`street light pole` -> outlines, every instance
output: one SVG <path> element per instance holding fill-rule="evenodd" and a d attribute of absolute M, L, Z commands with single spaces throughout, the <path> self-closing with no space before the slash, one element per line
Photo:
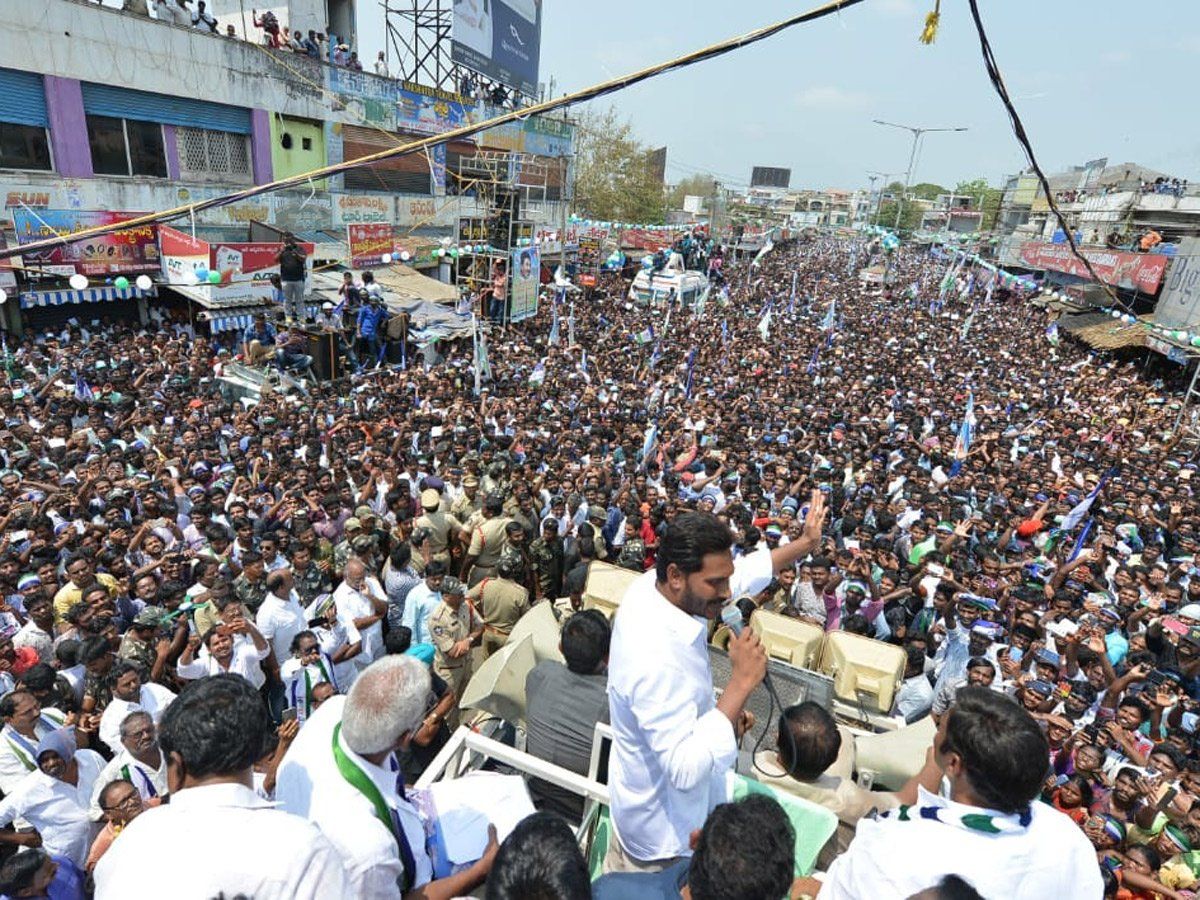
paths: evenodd
<path fill-rule="evenodd" d="M 867 173 L 873 189 L 874 181 L 878 178 L 885 179 L 884 185 L 882 185 L 875 199 L 875 208 L 872 224 L 877 225 L 882 202 L 882 195 L 884 188 L 887 184 L 886 179 L 902 173 L 888 173 L 884 172 L 868 171 Z"/>
<path fill-rule="evenodd" d="M 905 180 L 903 193 L 897 205 L 897 213 L 894 228 L 898 232 L 903 208 L 903 204 L 910 186 L 913 168 L 919 141 L 925 133 L 940 132 L 964 132 L 969 129 L 965 127 L 953 127 L 925 128 L 898 124 L 881 120 L 872 120 L 874 124 L 897 128 L 908 131 L 914 135 Z"/>

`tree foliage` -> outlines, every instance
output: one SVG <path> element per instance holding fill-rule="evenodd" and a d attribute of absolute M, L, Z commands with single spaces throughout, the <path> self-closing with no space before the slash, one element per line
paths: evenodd
<path fill-rule="evenodd" d="M 959 182 L 954 191 L 956 194 L 972 196 L 974 207 L 983 213 L 980 231 L 989 231 L 993 229 L 997 218 L 1002 199 L 1003 193 L 1001 189 L 989 186 L 985 178 L 977 178 L 972 180 Z"/>
<path fill-rule="evenodd" d="M 614 107 L 602 111 L 588 110 L 579 117 L 576 133 L 575 205 L 578 212 L 593 219 L 638 223 L 661 223 L 665 209 L 663 184 L 656 177 L 649 164 L 650 150 L 635 137 L 630 122 L 620 117 Z"/>
<path fill-rule="evenodd" d="M 916 230 L 920 224 L 924 209 L 922 205 L 911 200 L 906 199 L 900 202 L 900 217 L 899 232 L 910 233 Z M 897 202 L 892 200 L 885 200 L 880 207 L 878 214 L 878 225 L 892 230 L 896 227 L 897 215 Z"/>
<path fill-rule="evenodd" d="M 706 206 L 711 204 L 714 191 L 714 184 L 718 181 L 714 175 L 707 173 L 700 173 L 686 177 L 669 188 L 667 196 L 667 209 L 672 210 L 678 210 L 683 208 L 684 198 L 689 195 L 704 197 Z"/>

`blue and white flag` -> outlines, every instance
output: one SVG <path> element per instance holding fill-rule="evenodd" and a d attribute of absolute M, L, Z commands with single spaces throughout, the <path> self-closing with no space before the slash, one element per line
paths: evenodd
<path fill-rule="evenodd" d="M 819 341 L 814 347 L 812 355 L 806 369 L 807 374 L 812 375 L 818 371 L 818 367 L 820 343 Z"/>
<path fill-rule="evenodd" d="M 76 370 L 74 376 L 74 393 L 75 399 L 84 402 L 88 402 L 94 400 L 94 392 L 80 371 Z"/>
<path fill-rule="evenodd" d="M 1053 347 L 1057 347 L 1060 342 L 1060 338 L 1058 326 L 1058 322 L 1054 320 L 1046 329 L 1046 336 L 1048 341 Z"/>
<path fill-rule="evenodd" d="M 797 287 L 798 271 L 793 271 L 788 311 L 789 315 L 794 313 L 797 293 Z"/>
<path fill-rule="evenodd" d="M 552 306 L 552 322 L 548 338 L 548 346 L 557 346 L 560 339 L 560 320 L 557 309 L 557 305 Z"/>
<path fill-rule="evenodd" d="M 1110 469 L 1104 473 L 1093 490 L 1078 504 L 1070 511 L 1064 519 L 1061 528 L 1062 532 L 1070 532 L 1080 524 L 1088 514 L 1095 500 L 1107 482 L 1113 471 Z"/>
<path fill-rule="evenodd" d="M 581 357 L 577 365 L 577 370 L 581 373 L 586 383 L 591 384 L 591 376 L 588 370 L 588 362 L 587 349 L 582 349 Z"/>
<path fill-rule="evenodd" d="M 955 478 L 968 456 L 973 437 L 976 424 L 976 418 L 974 412 L 974 403 L 973 392 L 969 391 L 966 406 L 953 449 L 953 461 L 947 475 Z"/>
<path fill-rule="evenodd" d="M 1068 563 L 1074 561 L 1082 551 L 1092 528 L 1094 522 L 1094 518 L 1089 516 L 1076 540 L 1072 550 L 1067 560 Z"/>
<path fill-rule="evenodd" d="M 652 323 L 644 329 L 634 335 L 634 342 L 640 345 L 651 344 L 655 339 L 655 333 Z"/>
<path fill-rule="evenodd" d="M 539 386 L 543 384 L 546 376 L 545 358 L 536 364 L 529 377 L 528 381 L 531 386 Z"/>
<path fill-rule="evenodd" d="M 727 320 L 722 320 L 721 329 L 722 344 L 727 350 L 729 339 Z"/>
<path fill-rule="evenodd" d="M 647 428 L 641 450 L 640 465 L 644 468 L 648 464 L 651 453 L 656 443 L 657 435 L 657 425 L 652 422 Z"/>
<path fill-rule="evenodd" d="M 687 372 L 686 379 L 685 398 L 690 400 L 693 386 L 693 378 L 695 362 L 697 351 L 694 346 L 689 352 L 687 359 Z"/>
<path fill-rule="evenodd" d="M 831 331 L 835 329 L 837 324 L 836 309 L 836 297 L 830 299 L 830 303 L 822 324 L 822 330 L 827 331 Z"/>

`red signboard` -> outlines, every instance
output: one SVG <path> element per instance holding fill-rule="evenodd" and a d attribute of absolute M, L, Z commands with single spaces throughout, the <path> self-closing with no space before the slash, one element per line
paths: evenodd
<path fill-rule="evenodd" d="M 1140 254 L 1104 249 L 1086 248 L 1081 251 L 1101 278 L 1109 284 L 1130 290 L 1155 293 L 1162 282 L 1169 257 L 1153 254 Z M 1086 267 L 1072 252 L 1068 245 L 1036 242 L 1027 242 L 1021 245 L 1020 256 L 1021 264 L 1030 268 L 1047 269 L 1080 277 L 1090 277 Z"/>
<path fill-rule="evenodd" d="M 76 273 L 93 276 L 123 273 L 155 272 L 159 269 L 158 251 L 155 225 L 145 225 L 100 236 L 73 240 L 47 249 L 23 254 L 24 265 L 31 267 L 42 265 L 73 267 Z M 37 211 L 22 208 L 13 210 L 14 228 L 19 245 L 51 238 L 66 238 L 94 227 L 114 224 L 138 217 L 143 213 L 126 212 L 43 209 Z"/>
<path fill-rule="evenodd" d="M 389 223 L 364 223 L 347 225 L 348 242 L 350 255 L 350 264 L 352 268 L 369 268 L 383 265 L 383 255 L 394 253 L 393 244 L 393 229 Z"/>
<path fill-rule="evenodd" d="M 245 243 L 219 243 L 211 245 L 210 270 L 222 272 L 222 282 L 258 280 L 267 280 L 271 274 L 279 273 L 277 258 L 282 248 L 281 243 Z M 315 245 L 311 243 L 297 242 L 307 256 L 307 264 L 311 267 Z"/>

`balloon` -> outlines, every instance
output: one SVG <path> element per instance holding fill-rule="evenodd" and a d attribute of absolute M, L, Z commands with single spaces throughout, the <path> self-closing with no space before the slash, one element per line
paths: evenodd
<path fill-rule="evenodd" d="M 209 271 L 206 267 L 202 266 L 195 269 L 195 275 L 199 282 L 204 282 L 208 280 L 209 275 Z"/>
<path fill-rule="evenodd" d="M 402 262 L 407 262 L 411 259 L 411 255 L 407 250 L 402 250 L 400 254 L 400 258 Z"/>
<path fill-rule="evenodd" d="M 220 284 L 222 277 L 220 271 L 213 270 L 208 273 L 208 282 L 215 285 Z"/>
<path fill-rule="evenodd" d="M 441 258 L 445 257 L 446 253 L 445 249 L 439 247 L 436 251 L 436 257 Z"/>
<path fill-rule="evenodd" d="M 122 291 L 129 287 L 129 280 L 124 276 L 120 276 L 115 279 L 114 286 Z"/>
<path fill-rule="evenodd" d="M 3 305 L 7 300 L 7 294 L 4 289 L 0 288 L 0 305 Z"/>
<path fill-rule="evenodd" d="M 448 254 L 452 259 L 456 259 L 459 255 L 459 251 L 457 247 L 453 247 L 449 249 Z"/>
<path fill-rule="evenodd" d="M 87 277 L 81 274 L 75 274 L 70 277 L 69 282 L 70 286 L 75 290 L 82 290 L 86 289 L 88 285 L 88 281 Z"/>
<path fill-rule="evenodd" d="M 1176 340 L 1182 341 L 1186 340 L 1187 336 L 1186 332 L 1182 330 L 1176 330 L 1173 335 Z"/>
<path fill-rule="evenodd" d="M 152 286 L 152 279 L 147 275 L 144 274 L 137 277 L 135 284 L 139 290 L 146 291 L 150 290 Z"/>
<path fill-rule="evenodd" d="M 1200 335 L 1193 335 L 1189 343 L 1194 347 L 1200 347 Z"/>
<path fill-rule="evenodd" d="M 1115 310 L 1111 310 L 1111 316 L 1116 319 L 1122 318 L 1120 311 L 1113 309 Z"/>
<path fill-rule="evenodd" d="M 386 265 L 391 263 L 393 259 L 392 253 L 384 253 L 381 258 L 382 263 Z"/>

